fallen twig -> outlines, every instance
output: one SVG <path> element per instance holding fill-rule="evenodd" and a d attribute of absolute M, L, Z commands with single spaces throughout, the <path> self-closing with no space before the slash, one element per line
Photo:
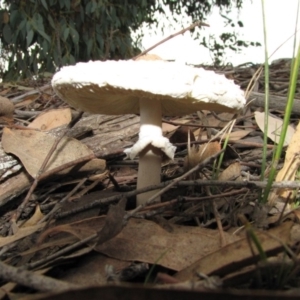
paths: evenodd
<path fill-rule="evenodd" d="M 211 186 L 230 187 L 239 188 L 262 189 L 266 187 L 267 183 L 266 181 L 230 181 L 208 180 L 203 180 L 179 181 L 186 176 L 187 175 L 182 175 L 180 180 L 174 183 L 175 180 L 163 182 L 158 185 L 149 186 L 145 188 L 123 193 L 116 195 L 104 198 L 98 199 L 91 203 L 87 205 L 76 208 L 72 208 L 72 211 L 65 211 L 57 214 L 55 218 L 63 218 L 72 214 L 91 209 L 103 205 L 107 205 L 119 200 L 124 197 L 127 198 L 133 197 L 140 193 L 144 193 L 148 191 L 160 189 L 167 187 L 168 189 L 174 186 Z M 284 188 L 293 189 L 300 188 L 300 182 L 288 181 L 284 181 L 280 182 L 274 182 L 271 188 Z M 143 208 L 142 206 L 139 210 Z M 172 184 L 172 186 L 169 185 Z M 136 213 L 136 211 L 133 212 Z"/>
<path fill-rule="evenodd" d="M 44 292 L 63 291 L 74 289 L 79 287 L 72 284 L 54 279 L 46 276 L 37 274 L 33 272 L 10 266 L 0 261 L 0 278 L 6 281 L 11 281 L 24 286 L 32 288 L 38 291 Z"/>
<path fill-rule="evenodd" d="M 49 84 L 47 84 L 43 86 L 27 92 L 19 96 L 17 96 L 13 98 L 10 99 L 14 104 L 19 102 L 21 101 L 28 96 L 30 96 L 36 94 L 40 94 L 46 90 L 52 87 L 51 86 L 50 84 Z"/>
<path fill-rule="evenodd" d="M 25 268 L 28 270 L 32 270 L 40 267 L 52 261 L 57 258 L 61 257 L 80 247 L 97 238 L 97 233 L 94 234 L 76 242 L 75 243 L 65 247 L 50 255 L 46 256 L 40 260 L 29 263 L 23 266 L 23 268 Z"/>

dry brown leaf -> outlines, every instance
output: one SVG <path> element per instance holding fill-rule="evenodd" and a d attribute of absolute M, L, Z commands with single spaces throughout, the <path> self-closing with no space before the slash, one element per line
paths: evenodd
<path fill-rule="evenodd" d="M 131 219 L 128 223 L 118 235 L 113 237 L 123 226 L 123 218 L 117 214 L 116 216 L 112 210 L 112 218 L 108 219 L 104 217 L 96 217 L 87 219 L 69 224 L 57 226 L 42 233 L 39 242 L 44 241 L 42 245 L 46 244 L 44 240 L 47 236 L 47 241 L 48 245 L 53 245 L 59 242 L 59 238 L 58 233 L 67 232 L 81 240 L 93 234 L 97 231 L 100 239 L 96 247 L 94 240 L 89 243 L 95 250 L 114 258 L 129 261 L 138 261 L 162 265 L 177 270 L 184 268 L 201 257 L 210 253 L 220 248 L 219 234 L 217 231 L 195 227 L 172 225 L 173 231 L 172 233 L 165 230 L 155 223 L 147 220 Z M 225 233 L 226 238 L 229 243 L 234 241 L 238 238 Z M 107 226 L 107 230 L 99 230 Z M 63 242 L 65 238 L 63 234 L 61 238 Z M 116 231 L 114 227 L 120 227 Z M 53 237 L 48 238 L 49 234 Z M 120 208 L 121 213 L 123 208 Z M 52 244 L 51 239 L 54 239 Z M 99 245 L 100 241 L 103 244 Z"/>
<path fill-rule="evenodd" d="M 292 137 L 289 143 L 289 145 L 287 149 L 284 163 L 283 167 L 278 173 L 276 177 L 275 181 L 279 182 L 284 180 L 291 181 L 295 180 L 295 177 L 300 165 L 300 146 L 299 142 L 300 138 L 300 121 L 295 132 Z M 277 195 L 279 195 L 283 198 L 287 198 L 291 190 L 287 189 L 276 189 L 278 190 L 274 191 L 270 194 L 269 200 L 272 204 L 276 199 Z"/>
<path fill-rule="evenodd" d="M 34 213 L 31 217 L 31 218 L 26 221 L 21 227 L 23 228 L 25 227 L 29 227 L 37 224 L 44 216 L 41 211 L 39 205 L 37 205 Z"/>
<path fill-rule="evenodd" d="M 219 126 L 220 120 L 216 118 L 213 114 L 210 114 L 206 115 L 206 117 L 207 125 L 215 127 Z"/>
<path fill-rule="evenodd" d="M 174 131 L 178 128 L 179 128 L 179 125 L 174 125 L 167 123 L 163 122 L 162 125 L 162 130 L 164 134 L 167 134 Z"/>
<path fill-rule="evenodd" d="M 267 134 L 270 139 L 275 143 L 278 143 L 282 129 L 283 121 L 282 119 L 272 116 L 268 115 L 268 130 Z M 262 132 L 264 132 L 264 125 L 265 113 L 256 111 L 255 114 L 254 112 L 256 122 Z M 295 130 L 292 126 L 288 126 L 288 128 L 284 144 L 285 146 L 289 145 L 290 142 Z"/>
<path fill-rule="evenodd" d="M 259 255 L 255 246 L 253 248 L 256 254 L 254 257 L 249 245 L 246 237 L 240 240 L 226 246 L 214 252 L 210 252 L 208 255 L 200 259 L 186 268 L 177 273 L 175 276 L 179 281 L 193 280 L 198 278 L 197 272 L 201 272 L 209 276 L 214 275 L 222 276 L 235 271 L 250 264 L 256 263 L 259 259 Z M 299 226 L 294 224 L 291 222 L 285 222 L 279 226 L 268 231 L 268 235 L 260 232 L 256 233 L 262 247 L 266 253 L 271 252 L 273 253 L 273 255 L 282 251 L 283 247 L 282 243 L 278 243 L 278 239 L 284 243 L 289 244 L 291 237 L 290 233 L 293 226 Z M 271 235 L 276 236 L 275 240 Z"/>
<path fill-rule="evenodd" d="M 208 158 L 209 158 L 214 155 L 220 151 L 221 151 L 221 146 L 219 142 L 211 142 L 206 144 L 200 145 L 198 152 L 200 159 L 199 163 L 200 162 L 201 162 Z"/>
<path fill-rule="evenodd" d="M 239 162 L 235 162 L 227 167 L 220 175 L 218 179 L 224 181 L 231 181 L 240 179 L 241 171 L 241 167 Z"/>
<path fill-rule="evenodd" d="M 235 114 L 229 113 L 219 113 L 217 114 L 218 118 L 213 114 L 210 114 L 212 113 L 208 111 L 205 115 L 206 122 L 206 126 L 207 125 L 215 127 L 222 126 L 222 127 L 230 121 L 231 121 L 234 115 Z M 220 121 L 220 119 L 227 120 L 229 121 Z"/>
<path fill-rule="evenodd" d="M 217 231 L 196 227 L 192 227 L 172 225 L 173 231 L 170 233 L 155 223 L 147 220 L 139 219 L 130 219 L 126 227 L 114 238 L 101 245 L 96 247 L 96 250 L 108 256 L 122 260 L 137 261 L 161 265 L 174 270 L 179 270 L 186 267 L 198 259 L 220 248 L 221 245 L 219 235 Z M 230 243 L 237 238 L 225 233 L 227 239 Z"/>
<path fill-rule="evenodd" d="M 50 228 L 44 231 L 39 237 L 37 241 L 38 245 L 42 244 L 49 236 L 53 236 L 57 235 L 61 233 L 68 233 L 76 237 L 80 240 L 92 235 L 96 233 L 97 232 L 96 228 L 85 227 L 82 223 L 82 226 L 77 226 L 73 224 L 63 224 L 65 225 L 61 225 Z"/>
<path fill-rule="evenodd" d="M 52 236 L 61 233 L 68 233 L 78 238 L 79 239 L 83 239 L 93 235 L 93 234 L 97 233 L 97 238 L 90 244 L 97 246 L 106 241 L 112 238 L 120 232 L 124 226 L 123 222 L 123 218 L 125 214 L 126 199 L 124 198 L 119 201 L 117 205 L 111 205 L 107 214 L 105 217 L 97 218 L 91 218 L 68 224 L 59 225 L 48 229 L 43 232 L 40 236 L 38 240 L 38 244 L 41 244 L 48 236 Z M 103 224 L 99 226 L 99 222 Z"/>
<path fill-rule="evenodd" d="M 9 123 L 13 121 L 14 105 L 8 98 L 0 96 L 0 122 L 7 123 Z"/>
<path fill-rule="evenodd" d="M 32 236 L 28 237 L 24 240 L 23 245 L 25 244 L 25 247 L 29 247 L 27 250 L 17 253 L 17 256 L 20 258 L 19 263 L 21 265 L 28 263 L 29 261 L 33 262 L 40 259 L 44 257 L 50 253 L 53 253 L 53 249 L 59 249 L 74 243 L 78 242 L 78 238 L 73 235 L 65 234 L 61 234 L 59 235 L 55 235 L 50 237 L 40 244 L 36 243 L 36 241 L 32 242 Z M 62 262 L 68 259 L 76 258 L 92 251 L 92 247 L 87 246 L 74 251 L 68 254 L 63 255 L 53 260 L 50 264 L 54 262 Z"/>
<path fill-rule="evenodd" d="M 88 255 L 84 255 L 76 260 L 76 268 L 67 269 L 60 275 L 60 279 L 68 282 L 80 285 L 89 286 L 97 286 L 101 284 L 107 284 L 107 277 L 106 270 L 107 266 L 111 267 L 115 270 L 119 271 L 127 267 L 131 264 L 130 262 L 122 261 L 107 257 L 106 256 L 96 252 L 93 252 Z"/>
<path fill-rule="evenodd" d="M 169 139 L 172 144 L 181 143 L 187 143 L 188 141 L 188 137 L 190 134 L 190 142 L 191 142 L 195 141 L 195 137 L 194 134 L 189 127 L 185 126 L 181 126 L 173 133 Z"/>
<path fill-rule="evenodd" d="M 9 153 L 12 153 L 19 158 L 29 174 L 33 177 L 35 177 L 51 148 L 56 138 L 48 134 L 32 130 L 15 130 L 4 128 L 2 139 L 2 144 L 5 151 Z M 63 137 L 54 152 L 45 170 L 48 171 L 54 168 L 88 155 L 93 153 L 89 148 L 77 140 L 69 137 Z M 66 169 L 59 174 L 64 174 L 68 173 L 70 169 Z"/>
<path fill-rule="evenodd" d="M 200 145 L 198 149 L 193 145 L 192 147 L 188 147 L 188 154 L 186 158 L 185 156 L 185 160 L 184 165 L 186 170 L 189 170 L 205 160 L 206 159 L 214 155 L 220 151 L 221 147 L 219 142 L 210 142 L 212 143 L 208 143 L 201 145 Z"/>
<path fill-rule="evenodd" d="M 17 284 L 12 282 L 9 282 L 0 286 L 0 300 L 12 299 L 13 298 L 9 298 L 9 296 L 12 290 L 16 288 Z"/>
<path fill-rule="evenodd" d="M 23 98 L 22 101 L 19 102 L 15 104 L 16 109 L 17 108 L 28 107 L 30 104 L 34 102 L 40 98 L 40 95 L 38 94 L 31 94 L 33 95 L 29 95 Z"/>
<path fill-rule="evenodd" d="M 12 89 L 10 88 L 7 88 L 3 89 L 1 92 L 0 90 L 0 95 L 3 96 L 4 96 L 10 93 Z M 3 88 L 2 84 L 1 87 Z"/>
<path fill-rule="evenodd" d="M 98 232 L 97 243 L 94 249 L 95 249 L 103 243 L 111 239 L 121 232 L 125 224 L 124 223 L 125 210 L 126 202 L 127 202 L 126 198 L 122 198 L 116 205 L 111 205 L 107 214 L 103 228 Z"/>
<path fill-rule="evenodd" d="M 242 139 L 250 133 L 252 131 L 246 130 L 237 130 L 239 131 L 234 131 L 229 134 L 229 141 L 237 141 Z"/>
<path fill-rule="evenodd" d="M 42 113 L 33 121 L 28 125 L 28 127 L 45 131 L 67 124 L 71 121 L 72 117 L 71 110 L 70 108 L 65 108 L 61 109 L 58 109 L 50 110 L 44 113 Z"/>
<path fill-rule="evenodd" d="M 217 114 L 219 118 L 223 119 L 224 120 L 228 120 L 224 122 L 228 122 L 232 120 L 234 116 L 234 113 L 222 112 L 224 113 L 219 113 Z"/>
<path fill-rule="evenodd" d="M 15 235 L 4 237 L 0 237 L 0 247 L 2 247 L 19 240 L 34 233 L 45 226 L 45 223 L 41 223 L 33 226 L 22 228 L 19 229 Z"/>

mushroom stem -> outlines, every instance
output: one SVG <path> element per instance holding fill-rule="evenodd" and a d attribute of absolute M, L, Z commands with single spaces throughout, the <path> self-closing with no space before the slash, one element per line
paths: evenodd
<path fill-rule="evenodd" d="M 139 163 L 137 185 L 137 189 L 143 188 L 150 185 L 155 185 L 160 183 L 161 177 L 161 171 L 162 151 L 158 148 L 157 148 L 152 144 L 148 144 L 144 149 L 139 155 Z M 152 101 L 148 99 L 140 99 L 139 103 L 140 107 L 140 126 L 139 141 L 143 141 L 159 139 L 162 135 L 162 123 L 161 119 L 162 115 L 161 102 L 157 100 Z M 147 201 L 156 191 L 151 191 L 137 195 L 137 205 L 145 204 Z"/>

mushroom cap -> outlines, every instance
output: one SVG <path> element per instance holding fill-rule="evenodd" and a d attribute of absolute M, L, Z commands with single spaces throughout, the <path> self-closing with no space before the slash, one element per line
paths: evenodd
<path fill-rule="evenodd" d="M 142 98 L 157 101 L 161 100 L 162 112 L 164 116 L 179 116 L 189 114 L 199 110 L 207 110 L 223 112 L 232 112 L 242 109 L 246 102 L 243 91 L 231 80 L 226 79 L 224 75 L 219 75 L 211 71 L 175 63 L 158 60 L 152 61 L 141 60 L 137 61 L 129 60 L 127 61 L 92 61 L 65 67 L 55 74 L 52 80 L 52 85 L 58 96 L 74 107 L 87 112 L 113 115 L 134 113 L 139 115 L 139 99 Z"/>

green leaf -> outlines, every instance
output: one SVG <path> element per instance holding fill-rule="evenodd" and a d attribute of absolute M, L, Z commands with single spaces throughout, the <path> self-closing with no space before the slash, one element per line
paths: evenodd
<path fill-rule="evenodd" d="M 49 49 L 49 45 L 47 41 L 44 39 L 42 43 L 42 51 L 45 57 L 46 57 L 47 54 Z"/>
<path fill-rule="evenodd" d="M 26 26 L 27 30 L 28 33 L 32 27 L 36 32 L 37 32 L 45 39 L 50 43 L 51 43 L 50 37 L 45 33 L 42 16 L 39 14 L 35 14 L 33 18 L 32 17 L 31 22 L 27 22 Z"/>
<path fill-rule="evenodd" d="M 39 73 L 38 72 L 38 63 L 36 59 L 37 56 L 35 56 L 35 59 L 33 63 L 33 69 L 35 74 Z"/>
<path fill-rule="evenodd" d="M 91 39 L 89 40 L 88 41 L 86 50 L 87 52 L 87 57 L 89 57 L 90 56 L 93 44 L 93 40 Z"/>
<path fill-rule="evenodd" d="M 54 50 L 53 54 L 54 64 L 57 66 L 61 66 L 60 60 L 61 62 L 61 60 L 56 50 L 55 52 Z"/>
<path fill-rule="evenodd" d="M 65 6 L 68 11 L 70 11 L 70 9 L 71 5 L 70 0 L 64 0 Z"/>
<path fill-rule="evenodd" d="M 51 43 L 51 39 L 50 39 L 49 35 L 48 35 L 43 31 L 38 28 L 35 28 L 36 31 L 45 39 L 49 42 L 49 45 Z"/>
<path fill-rule="evenodd" d="M 91 13 L 92 6 L 92 2 L 88 2 L 85 8 L 85 13 L 88 15 L 92 14 Z"/>
<path fill-rule="evenodd" d="M 60 17 L 59 21 L 60 25 L 60 26 L 64 26 L 62 25 L 67 26 L 67 22 L 65 18 L 64 17 Z"/>
<path fill-rule="evenodd" d="M 31 65 L 33 63 L 34 59 L 34 52 L 36 52 L 32 50 L 34 49 L 31 49 L 32 53 L 31 51 L 32 55 L 30 55 L 29 60 L 29 64 Z"/>
<path fill-rule="evenodd" d="M 90 13 L 94 13 L 96 10 L 97 9 L 97 5 L 96 1 L 92 1 L 91 4 L 91 6 Z"/>
<path fill-rule="evenodd" d="M 20 35 L 22 40 L 26 39 L 27 33 L 32 27 L 31 26 L 27 20 L 26 18 L 25 23 L 25 24 L 20 31 Z M 27 29 L 28 27 L 28 31 Z"/>
<path fill-rule="evenodd" d="M 70 29 L 67 27 L 66 27 L 63 33 L 63 41 L 66 41 L 69 35 Z"/>
<path fill-rule="evenodd" d="M 52 6 L 56 4 L 57 2 L 57 0 L 50 0 L 49 3 L 50 6 Z"/>
<path fill-rule="evenodd" d="M 53 62 L 52 57 L 51 59 L 49 55 L 48 58 L 46 61 L 46 68 L 45 69 L 49 71 L 53 68 Z"/>
<path fill-rule="evenodd" d="M 19 11 L 17 10 L 13 10 L 10 14 L 10 23 L 14 28 L 17 24 L 17 23 L 22 17 Z"/>
<path fill-rule="evenodd" d="M 37 28 L 39 32 L 40 31 L 45 32 L 45 30 L 42 16 L 38 13 L 39 14 L 35 14 L 33 19 L 32 20 L 33 25 L 36 30 Z"/>
<path fill-rule="evenodd" d="M 38 13 L 34 15 L 36 22 L 38 26 L 43 26 L 43 20 L 42 16 Z"/>
<path fill-rule="evenodd" d="M 89 36 L 87 32 L 83 32 L 85 33 L 82 35 L 82 40 L 87 44 L 89 40 Z"/>
<path fill-rule="evenodd" d="M 50 24 L 53 29 L 56 29 L 56 27 L 53 19 L 51 15 L 49 14 L 47 18 Z"/>
<path fill-rule="evenodd" d="M 114 27 L 116 28 L 120 28 L 121 27 L 121 23 L 118 17 L 116 15 L 114 19 L 115 25 Z"/>
<path fill-rule="evenodd" d="M 77 64 L 76 63 L 75 57 L 71 54 L 70 53 L 69 61 L 71 65 Z"/>
<path fill-rule="evenodd" d="M 110 44 L 110 50 L 111 52 L 115 52 L 116 48 L 113 40 L 111 40 L 109 46 Z"/>
<path fill-rule="evenodd" d="M 110 6 L 110 13 L 112 20 L 114 20 L 116 16 L 116 11 L 114 7 L 115 6 Z"/>
<path fill-rule="evenodd" d="M 48 11 L 48 6 L 46 1 L 45 0 L 41 0 L 41 2 L 45 9 Z"/>
<path fill-rule="evenodd" d="M 26 19 L 23 19 L 20 23 L 18 27 L 18 30 L 22 30 L 25 26 L 27 21 Z"/>
<path fill-rule="evenodd" d="M 16 30 L 15 30 L 13 35 L 12 36 L 12 41 L 10 41 L 14 44 L 18 43 L 17 42 L 18 37 L 19 39 L 19 35 L 20 31 L 25 31 L 25 27 L 27 20 L 25 19 L 24 18 L 18 26 Z"/>
<path fill-rule="evenodd" d="M 5 24 L 4 28 L 3 29 L 3 36 L 4 40 L 7 44 L 11 44 L 10 43 L 12 39 L 12 31 L 10 26 L 8 25 L 10 24 Z"/>
<path fill-rule="evenodd" d="M 26 31 L 29 32 L 30 30 L 31 28 L 32 30 L 32 25 L 31 21 L 28 21 L 27 19 L 26 26 Z"/>
<path fill-rule="evenodd" d="M 79 35 L 78 33 L 74 28 L 70 27 L 70 34 L 74 44 L 75 44 L 75 45 L 79 43 Z"/>
<path fill-rule="evenodd" d="M 103 51 L 104 43 L 103 36 L 102 35 L 97 33 L 96 35 L 96 39 L 101 50 L 102 49 Z"/>
<path fill-rule="evenodd" d="M 27 32 L 26 41 L 27 46 L 28 48 L 31 44 L 33 39 L 34 33 L 35 32 L 31 29 L 32 30 L 29 30 L 28 34 Z"/>
<path fill-rule="evenodd" d="M 67 27 L 66 23 L 62 21 L 60 23 L 59 30 L 59 34 L 61 38 L 62 40 L 63 38 L 64 32 Z"/>
<path fill-rule="evenodd" d="M 85 15 L 84 10 L 82 6 L 80 6 L 80 15 L 82 23 L 84 23 L 85 17 Z"/>
<path fill-rule="evenodd" d="M 68 65 L 68 63 L 69 59 L 67 55 L 64 55 L 62 58 L 62 64 L 64 65 Z"/>

